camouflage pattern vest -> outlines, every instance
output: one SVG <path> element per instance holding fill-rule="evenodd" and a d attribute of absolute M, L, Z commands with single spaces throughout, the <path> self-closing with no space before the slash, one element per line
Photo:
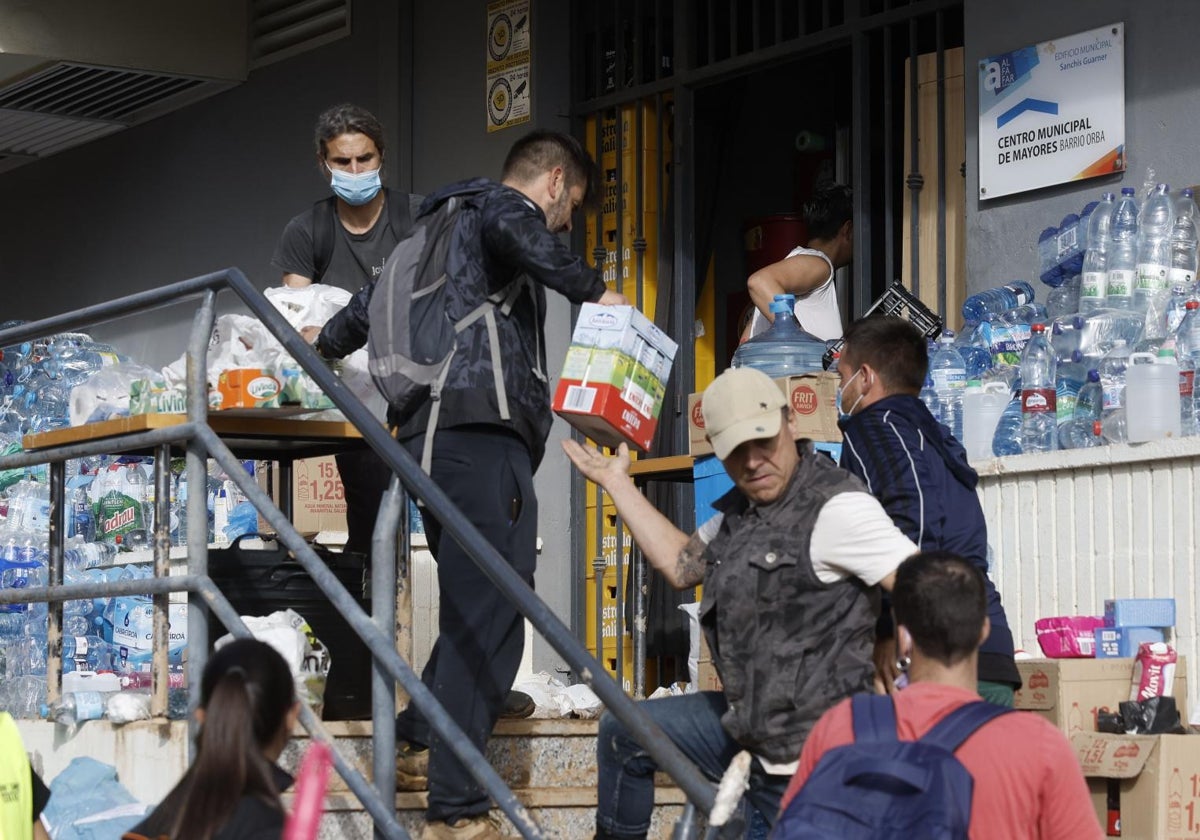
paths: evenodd
<path fill-rule="evenodd" d="M 809 553 L 809 539 L 823 504 L 839 492 L 867 492 L 863 484 L 802 441 L 800 463 L 781 500 L 764 507 L 752 507 L 736 488 L 716 503 L 724 515 L 719 532 L 708 546 L 700 620 L 729 705 L 721 721 L 731 736 L 750 751 L 772 763 L 789 764 L 798 758 L 805 739 L 821 714 L 843 698 L 872 688 L 874 629 L 880 606 L 880 590 L 852 577 L 827 585 L 817 578 Z"/>

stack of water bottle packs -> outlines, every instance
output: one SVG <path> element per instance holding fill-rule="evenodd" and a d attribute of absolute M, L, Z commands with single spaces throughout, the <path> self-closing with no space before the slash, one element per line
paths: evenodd
<path fill-rule="evenodd" d="M 33 603 L 0 606 L 0 707 L 19 717 L 45 716 L 70 724 L 104 715 L 116 695 L 125 715 L 136 717 L 149 710 L 152 604 L 148 595 L 64 602 L 63 609 L 62 645 L 63 699 L 52 708 L 45 708 L 47 661 L 47 604 Z M 150 577 L 149 544 L 154 525 L 155 497 L 151 459 L 103 457 L 67 462 L 67 535 L 63 561 L 64 583 L 77 584 Z M 47 482 L 14 470 L 0 481 L 0 588 L 25 588 L 47 585 L 50 500 Z M 208 476 L 208 541 L 220 544 L 257 528 L 257 513 L 232 482 L 219 473 Z M 171 604 L 169 612 L 171 713 L 182 716 L 186 711 L 184 660 L 186 645 L 186 603 Z M 172 473 L 169 529 L 172 545 L 187 545 L 186 503 L 188 492 L 186 473 Z"/>
<path fill-rule="evenodd" d="M 1039 241 L 1039 277 L 1048 288 L 1044 304 L 1036 300 L 1033 285 L 1020 280 L 972 296 L 963 303 L 963 327 L 958 334 L 947 330 L 930 349 L 930 370 L 921 396 L 934 414 L 963 442 L 971 459 L 1197 435 L 1197 401 L 1193 399 L 1193 378 L 1200 361 L 1200 301 L 1197 295 L 1197 211 L 1191 188 L 1172 192 L 1167 184 L 1149 185 L 1141 202 L 1133 188 L 1123 188 L 1119 199 L 1110 192 L 1041 234 Z"/>

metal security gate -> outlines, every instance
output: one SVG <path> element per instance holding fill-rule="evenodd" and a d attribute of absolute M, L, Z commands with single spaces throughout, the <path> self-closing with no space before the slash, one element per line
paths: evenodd
<path fill-rule="evenodd" d="M 571 0 L 575 130 L 600 162 L 604 191 L 601 209 L 589 215 L 580 243 L 610 282 L 680 343 L 653 455 L 687 452 L 686 401 L 697 384 L 697 354 L 710 363 L 696 329 L 698 307 L 722 305 L 698 298 L 713 251 L 713 217 L 718 200 L 710 164 L 716 139 L 708 129 L 698 130 L 697 101 L 720 84 L 818 55 L 837 62 L 847 75 L 848 123 L 839 133 L 840 179 L 854 187 L 854 259 L 842 292 L 843 314 L 850 317 L 865 310 L 893 279 L 901 279 L 944 318 L 962 286 L 962 186 L 965 146 L 947 97 L 947 54 L 963 44 L 962 0 Z M 645 572 L 615 514 L 578 475 L 574 477 L 575 576 L 593 582 L 574 611 L 599 658 L 604 652 L 635 693 L 642 694 L 644 640 L 631 637 L 632 657 L 625 651 L 624 575 L 634 575 L 633 626 L 645 627 Z M 685 530 L 694 524 L 690 486 L 651 482 L 648 492 L 658 507 Z M 961 79 L 950 103 L 962 103 Z"/>

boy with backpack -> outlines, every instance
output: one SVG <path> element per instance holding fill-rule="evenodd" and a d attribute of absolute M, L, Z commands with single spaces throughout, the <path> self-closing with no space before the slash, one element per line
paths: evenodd
<path fill-rule="evenodd" d="M 783 798 L 772 840 L 797 840 L 822 837 L 857 838 L 970 838 L 974 840 L 1084 840 L 1103 837 L 1076 757 L 1066 737 L 1043 717 L 982 702 L 976 690 L 978 649 L 990 632 L 983 576 L 972 564 L 948 552 L 923 552 L 900 564 L 891 594 L 900 662 L 909 684 L 891 696 L 857 695 L 824 713 L 805 743 L 798 768 Z"/>
<path fill-rule="evenodd" d="M 500 183 L 482 178 L 449 185 L 428 196 L 410 234 L 396 246 L 373 290 L 362 292 L 318 334 L 315 348 L 325 356 L 340 357 L 368 341 L 371 372 L 389 402 L 389 420 L 399 440 L 457 506 L 531 587 L 534 583 L 538 516 L 532 476 L 542 459 L 552 420 L 544 338 L 547 287 L 576 303 L 625 304 L 625 297 L 606 288 L 600 272 L 570 251 L 557 234 L 571 230 L 573 212 L 599 191 L 595 164 L 577 140 L 560 132 L 534 131 L 518 140 L 508 152 Z M 482 753 L 519 667 L 525 629 L 520 615 L 453 539 L 442 539 L 442 525 L 425 511 L 425 530 L 437 565 L 440 593 L 439 636 L 421 679 Z M 396 721 L 402 744 L 397 760 L 398 787 L 429 790 L 425 838 L 500 838 L 499 830 L 488 820 L 489 798 L 412 705 Z"/>

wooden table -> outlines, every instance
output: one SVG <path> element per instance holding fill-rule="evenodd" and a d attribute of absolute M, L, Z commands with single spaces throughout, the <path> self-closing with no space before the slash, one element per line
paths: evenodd
<path fill-rule="evenodd" d="M 630 474 L 639 484 L 654 480 L 691 483 L 693 479 L 693 468 L 694 458 L 689 455 L 675 455 L 660 457 L 639 459 L 631 463 Z"/>

